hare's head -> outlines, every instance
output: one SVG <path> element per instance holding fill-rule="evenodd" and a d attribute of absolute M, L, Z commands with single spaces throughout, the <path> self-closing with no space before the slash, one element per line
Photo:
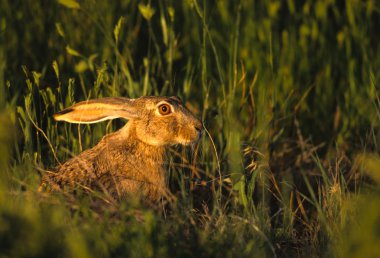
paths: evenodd
<path fill-rule="evenodd" d="M 136 137 L 140 140 L 150 145 L 161 146 L 171 144 L 180 144 L 187 145 L 199 139 L 203 126 L 201 121 L 197 118 L 184 106 L 178 97 L 151 97 L 142 97 L 135 99 L 131 99 L 118 97 L 97 99 L 85 101 L 76 104 L 69 108 L 55 114 L 54 118 L 59 121 L 64 121 L 74 123 L 93 123 L 116 118 L 124 118 L 129 120 L 135 131 Z"/>

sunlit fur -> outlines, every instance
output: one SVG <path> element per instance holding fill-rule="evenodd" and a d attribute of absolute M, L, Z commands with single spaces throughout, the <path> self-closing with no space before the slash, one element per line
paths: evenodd
<path fill-rule="evenodd" d="M 78 123 L 91 123 L 119 117 L 129 119 L 128 123 L 121 129 L 104 137 L 95 147 L 85 151 L 69 160 L 57 169 L 56 173 L 44 176 L 40 189 L 45 189 L 47 185 L 52 189 L 57 189 L 79 187 L 100 190 L 116 198 L 128 195 L 141 198 L 149 202 L 156 202 L 162 197 L 169 194 L 166 185 L 166 174 L 164 165 L 166 164 L 166 146 L 176 144 L 187 145 L 193 143 L 199 139 L 203 126 L 200 120 L 193 115 L 181 102 L 178 97 L 142 97 L 134 100 L 123 98 L 108 98 L 81 102 L 55 115 L 56 120 Z M 162 116 L 156 109 L 163 103 L 170 105 L 172 113 Z"/>

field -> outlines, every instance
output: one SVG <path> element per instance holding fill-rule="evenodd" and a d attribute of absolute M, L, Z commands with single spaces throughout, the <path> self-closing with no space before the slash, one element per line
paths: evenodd
<path fill-rule="evenodd" d="M 44 1 L 40 0 L 0 0 L 0 257 L 380 257 L 380 33 L 380 3 L 375 0 L 277 0 L 263 1 L 245 0 L 127 1 L 73 0 Z M 126 122 L 118 119 L 88 126 L 54 122 L 53 114 L 81 100 L 112 96 L 136 98 L 145 95 L 179 95 L 189 109 L 201 117 L 207 130 L 194 148 L 172 147 L 169 152 L 168 183 L 175 199 L 163 209 L 151 209 L 132 199 L 122 203 L 106 199 L 103 207 L 93 207 L 94 199 L 107 197 L 98 192 L 74 196 L 61 192 L 51 194 L 37 191 L 42 174 L 97 143 L 104 135 L 122 127 Z"/>

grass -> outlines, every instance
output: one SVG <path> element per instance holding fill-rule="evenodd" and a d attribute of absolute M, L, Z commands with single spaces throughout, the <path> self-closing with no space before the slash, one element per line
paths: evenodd
<path fill-rule="evenodd" d="M 124 1 L 70 0 L 48 1 L 0 1 L 0 257 L 221 257 L 374 257 L 379 256 L 379 167 L 380 117 L 379 82 L 380 52 L 377 33 L 380 17 L 380 5 L 375 1 L 304 0 L 238 1 Z M 84 99 L 111 96 L 139 97 L 143 95 L 179 95 L 191 110 L 201 117 L 208 131 L 195 151 L 174 146 L 170 151 L 169 186 L 177 199 L 166 212 L 147 209 L 134 202 L 107 205 L 100 210 L 92 208 L 93 195 L 74 198 L 62 193 L 48 195 L 37 192 L 41 171 L 51 168 L 97 143 L 103 135 L 121 128 L 125 121 L 113 121 L 87 126 L 64 124 L 53 121 L 52 114 Z"/>

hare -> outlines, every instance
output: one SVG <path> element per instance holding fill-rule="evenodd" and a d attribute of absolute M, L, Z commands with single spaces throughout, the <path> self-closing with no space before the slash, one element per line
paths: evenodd
<path fill-rule="evenodd" d="M 140 197 L 146 201 L 155 203 L 167 194 L 165 165 L 166 161 L 166 150 L 168 146 L 177 144 L 188 145 L 195 142 L 200 138 L 203 128 L 202 122 L 184 106 L 177 96 L 165 97 L 146 96 L 135 99 L 119 97 L 113 97 L 89 100 L 78 103 L 55 114 L 54 119 L 58 121 L 64 121 L 72 123 L 88 124 L 118 118 L 124 118 L 129 120 L 124 127 L 117 131 L 107 135 L 95 146 L 70 159 L 60 166 L 55 173 L 44 174 L 39 191 L 49 185 L 52 190 L 56 189 L 82 187 L 86 189 L 98 189 L 116 198 L 127 196 Z"/>

